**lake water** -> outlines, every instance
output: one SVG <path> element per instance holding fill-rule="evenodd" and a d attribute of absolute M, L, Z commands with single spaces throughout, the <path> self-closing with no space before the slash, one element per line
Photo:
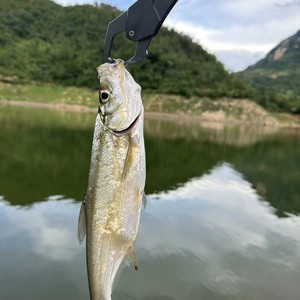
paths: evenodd
<path fill-rule="evenodd" d="M 125 269 L 113 294 L 112 300 L 202 300 L 283 300 L 300 300 L 300 133 L 294 131 L 276 132 L 270 129 L 213 126 L 153 120 L 147 120 L 145 124 L 145 136 L 147 159 L 147 207 L 143 209 L 136 247 L 139 269 L 136 273 L 132 267 Z M 76 241 L 76 231 L 79 208 L 87 183 L 94 119 L 95 115 L 24 108 L 0 107 L 0 300 L 89 300 L 85 260 L 85 247 Z"/>

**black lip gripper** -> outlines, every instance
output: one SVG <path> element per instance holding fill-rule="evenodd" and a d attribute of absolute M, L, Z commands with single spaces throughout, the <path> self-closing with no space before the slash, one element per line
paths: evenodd
<path fill-rule="evenodd" d="M 152 38 L 155 37 L 167 16 L 178 0 L 137 0 L 130 8 L 108 24 L 105 41 L 103 57 L 104 61 L 110 63 L 114 62 L 116 60 L 110 57 L 114 37 L 119 34 L 125 31 L 126 35 L 129 40 L 137 42 L 136 50 L 134 56 L 125 62 L 125 65 L 134 64 L 148 55 L 148 51 L 147 50 Z"/>

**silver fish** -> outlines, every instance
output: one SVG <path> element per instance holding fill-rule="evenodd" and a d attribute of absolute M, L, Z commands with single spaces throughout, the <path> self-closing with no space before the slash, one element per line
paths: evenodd
<path fill-rule="evenodd" d="M 91 300 L 110 300 L 114 281 L 127 258 L 131 261 L 137 270 L 137 265 L 134 253 L 133 247 L 137 234 L 140 217 L 141 206 L 144 195 L 145 177 L 146 169 L 143 131 L 144 113 L 141 96 L 141 88 L 126 69 L 122 60 L 118 60 L 112 64 L 103 64 L 97 68 L 100 84 L 99 99 L 100 103 L 95 125 L 90 168 L 87 192 L 81 207 L 78 225 L 78 236 L 80 243 L 86 237 L 87 264 L 89 287 Z"/>

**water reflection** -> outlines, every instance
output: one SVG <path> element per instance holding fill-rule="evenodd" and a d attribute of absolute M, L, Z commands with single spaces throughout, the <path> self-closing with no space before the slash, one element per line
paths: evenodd
<path fill-rule="evenodd" d="M 1 162 L 0 175 L 0 191 L 11 203 L 25 205 L 39 201 L 54 193 L 66 195 L 71 198 L 80 199 L 84 193 L 89 164 L 89 156 L 91 151 L 93 115 L 78 114 L 63 112 L 51 111 L 36 109 L 29 109 L 10 107 L 1 107 L 0 114 L 0 158 Z"/>
<path fill-rule="evenodd" d="M 145 120 L 145 137 L 147 153 L 147 178 L 146 193 L 150 194 L 175 188 L 192 178 L 205 174 L 216 165 L 227 162 L 233 165 L 255 188 L 262 198 L 270 203 L 277 209 L 276 213 L 281 216 L 286 216 L 286 212 L 295 214 L 300 212 L 300 187 L 299 183 L 300 173 L 300 154 L 299 150 L 300 142 L 299 132 L 279 132 L 274 128 L 262 128 L 222 125 L 214 126 L 195 123 L 174 122 L 155 120 Z M 59 194 L 80 201 L 85 191 L 89 165 L 94 118 L 94 114 L 86 114 L 8 107 L 1 107 L 0 114 L 0 159 L 1 163 L 0 174 L 0 191 L 11 204 L 18 205 L 26 205 L 45 199 L 48 195 Z"/>
<path fill-rule="evenodd" d="M 299 264 L 299 250 L 300 242 L 299 233 L 300 221 L 299 217 L 292 216 L 286 219 L 279 219 L 274 213 L 274 209 L 259 200 L 259 196 L 247 181 L 229 165 L 225 164 L 215 168 L 208 174 L 200 178 L 193 179 L 181 187 L 173 191 L 152 196 L 153 200 L 146 211 L 140 231 L 140 243 L 142 251 L 142 257 L 147 266 L 151 265 L 151 270 L 160 270 L 160 274 L 155 276 L 149 272 L 148 278 L 153 284 L 153 294 L 156 285 L 160 286 L 165 284 L 165 294 L 172 299 L 229 299 L 274 299 L 274 295 L 280 299 L 297 299 L 300 291 L 296 282 L 300 279 Z M 140 299 L 147 299 L 146 294 Z M 162 278 L 167 278 L 165 282 Z"/>
<path fill-rule="evenodd" d="M 142 212 L 142 218 L 136 249 L 140 267 L 139 273 L 127 268 L 114 293 L 114 300 L 200 299 L 211 300 L 225 299 L 254 300 L 282 299 L 299 300 L 300 258 L 300 216 L 300 171 L 299 132 L 281 132 L 274 129 L 262 129 L 232 126 L 215 126 L 192 123 L 145 120 L 145 137 L 147 153 L 147 186 L 148 202 L 147 209 Z M 6 107 L 0 108 L 0 233 L 0 299 L 21 300 L 50 299 L 88 299 L 84 247 L 77 245 L 76 232 L 79 203 L 85 190 L 87 177 L 94 119 L 95 115 Z"/>
<path fill-rule="evenodd" d="M 77 245 L 74 232 L 76 227 L 76 216 L 78 212 L 78 205 L 69 200 L 59 201 L 46 201 L 41 203 L 37 203 L 25 208 L 10 205 L 3 199 L 0 203 L 0 253 L 1 257 L 0 264 L 0 299 L 9 299 L 13 300 L 22 299 L 27 300 L 44 299 L 85 299 L 87 286 L 84 272 L 85 268 L 83 251 Z M 75 296 L 71 298 L 70 293 Z"/>
<path fill-rule="evenodd" d="M 263 201 L 248 181 L 231 164 L 222 163 L 215 166 L 205 174 L 191 179 L 175 189 L 149 195 L 147 208 L 142 213 L 141 223 L 136 248 L 140 268 L 138 273 L 128 267 L 124 272 L 113 295 L 114 300 L 137 299 L 160 299 L 185 300 L 203 299 L 207 300 L 232 299 L 253 299 L 258 300 L 285 299 L 294 300 L 299 299 L 300 259 L 300 217 L 293 215 L 281 219 L 274 214 L 274 208 Z M 84 260 L 84 249 L 76 240 L 76 223 L 80 204 L 56 195 L 43 201 L 24 208 L 10 205 L 3 197 L 0 201 L 0 254 L 0 299 L 50 299 L 88 299 L 88 293 Z"/>

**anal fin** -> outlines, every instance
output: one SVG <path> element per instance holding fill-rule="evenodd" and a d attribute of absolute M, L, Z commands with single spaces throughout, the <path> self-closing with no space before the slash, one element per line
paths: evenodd
<path fill-rule="evenodd" d="M 112 289 L 113 291 L 116 285 L 119 280 L 121 274 L 126 266 L 133 265 L 136 271 L 137 269 L 138 271 L 138 266 L 136 257 L 134 251 L 133 244 L 131 244 L 127 251 L 127 252 L 124 258 L 120 264 L 115 276 L 112 286 Z"/>
<path fill-rule="evenodd" d="M 138 265 L 136 257 L 134 250 L 134 248 L 133 244 L 129 247 L 126 259 L 130 262 L 133 266 L 135 270 L 138 270 Z"/>

